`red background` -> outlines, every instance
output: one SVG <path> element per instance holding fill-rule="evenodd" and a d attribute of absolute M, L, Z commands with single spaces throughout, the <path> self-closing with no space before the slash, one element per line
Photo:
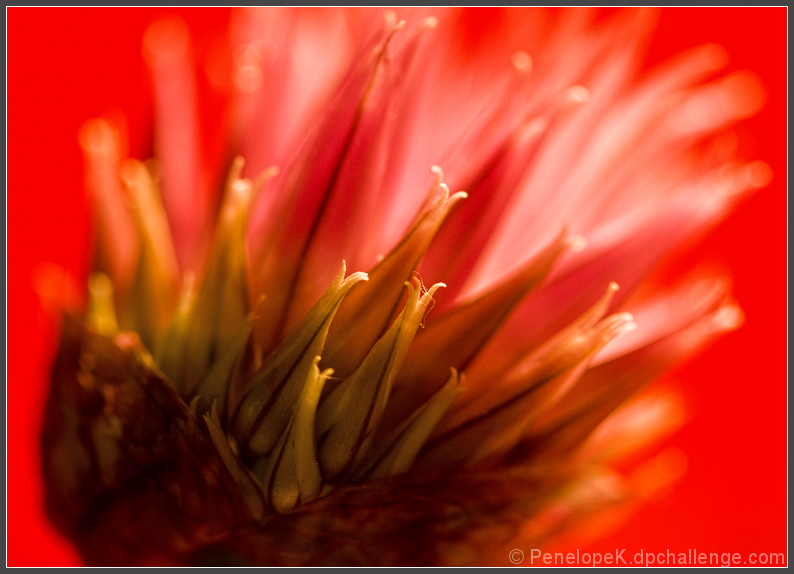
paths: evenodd
<path fill-rule="evenodd" d="M 687 453 L 688 472 L 668 497 L 648 503 L 621 527 L 584 550 L 609 551 L 620 548 L 683 552 L 690 548 L 715 552 L 781 552 L 787 550 L 787 162 L 787 80 L 786 8 L 663 9 L 658 31 L 648 57 L 651 64 L 699 43 L 719 42 L 731 53 L 731 69 L 751 69 L 761 77 L 768 90 L 768 104 L 758 116 L 747 121 L 745 156 L 767 160 L 774 172 L 773 184 L 749 198 L 699 246 L 685 254 L 676 269 L 685 270 L 701 259 L 724 264 L 732 270 L 735 295 L 748 316 L 744 326 L 674 373 L 695 409 L 693 420 L 669 442 Z M 83 120 L 106 113 L 110 105 L 124 110 L 130 124 L 131 157 L 149 157 L 151 89 L 139 47 L 143 31 L 165 9 L 115 9 L 8 8 L 7 13 L 7 273 L 7 384 L 7 565 L 73 565 L 81 563 L 73 547 L 50 527 L 43 513 L 38 440 L 53 344 L 53 329 L 32 290 L 32 272 L 42 261 L 54 262 L 80 276 L 85 272 L 88 226 L 77 132 Z M 199 51 L 223 34 L 229 19 L 229 9 L 171 9 L 188 21 Z M 219 127 L 220 102 L 207 101 L 203 113 L 208 134 Z"/>

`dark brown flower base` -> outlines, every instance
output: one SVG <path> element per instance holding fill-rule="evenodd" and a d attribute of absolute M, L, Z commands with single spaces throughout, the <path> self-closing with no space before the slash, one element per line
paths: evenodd
<path fill-rule="evenodd" d="M 52 387 L 42 439 L 47 511 L 56 526 L 75 542 L 88 565 L 214 564 L 303 565 L 402 565 L 501 564 L 512 544 L 527 539 L 521 528 L 539 509 L 561 482 L 517 466 L 419 475 L 409 474 L 344 487 L 284 515 L 270 515 L 258 523 L 252 518 L 237 485 L 194 414 L 161 374 L 147 362 L 147 355 L 133 335 L 122 334 L 111 340 L 84 327 L 80 319 L 65 317 L 60 350 L 52 372 Z"/>

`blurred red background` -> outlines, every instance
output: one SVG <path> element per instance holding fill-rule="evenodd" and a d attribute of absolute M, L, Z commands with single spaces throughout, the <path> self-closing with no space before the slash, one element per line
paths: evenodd
<path fill-rule="evenodd" d="M 688 472 L 667 497 L 647 503 L 628 522 L 586 549 L 607 552 L 619 548 L 682 552 L 690 548 L 715 552 L 782 552 L 787 550 L 787 75 L 786 7 L 774 8 L 663 8 L 658 30 L 647 59 L 654 64 L 683 49 L 710 41 L 725 45 L 731 56 L 730 69 L 750 69 L 760 76 L 768 90 L 768 102 L 762 113 L 746 122 L 744 156 L 766 160 L 775 172 L 772 184 L 749 198 L 701 244 L 683 255 L 672 271 L 686 270 L 701 260 L 714 261 L 732 269 L 735 295 L 747 314 L 745 325 L 672 374 L 695 409 L 691 422 L 668 442 L 687 453 Z M 230 14 L 229 9 L 117 9 L 7 8 L 7 562 L 9 566 L 80 565 L 78 554 L 48 523 L 43 511 L 38 440 L 55 337 L 51 319 L 42 311 L 32 287 L 34 270 L 43 262 L 53 262 L 80 277 L 85 273 L 88 232 L 87 206 L 82 181 L 82 161 L 76 134 L 82 122 L 116 107 L 124 111 L 130 127 L 131 157 L 149 158 L 151 131 L 151 87 L 141 54 L 141 37 L 147 25 L 165 13 L 177 13 L 189 24 L 198 52 L 224 37 Z M 217 132 L 223 115 L 220 101 L 202 101 L 205 135 Z"/>

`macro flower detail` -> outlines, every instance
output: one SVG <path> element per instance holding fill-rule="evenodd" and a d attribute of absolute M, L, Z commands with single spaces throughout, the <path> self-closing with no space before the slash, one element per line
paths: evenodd
<path fill-rule="evenodd" d="M 685 413 L 676 394 L 646 387 L 669 368 L 743 321 L 726 278 L 696 274 L 663 291 L 644 281 L 669 251 L 717 222 L 746 191 L 767 185 L 770 175 L 765 163 L 738 161 L 730 125 L 759 111 L 764 92 L 749 72 L 714 78 L 726 56 L 716 45 L 695 49 L 637 79 L 635 71 L 653 23 L 653 11 L 629 10 L 592 23 L 583 10 L 562 11 L 543 34 L 529 35 L 521 18 L 506 27 L 504 45 L 460 57 L 451 49 L 458 10 L 407 11 L 249 9 L 235 15 L 228 66 L 214 79 L 233 93 L 228 155 L 213 174 L 199 162 L 194 73 L 189 31 L 179 19 L 156 22 L 142 41 L 155 86 L 155 162 L 126 158 L 123 130 L 113 118 L 88 120 L 79 134 L 95 216 L 95 263 L 84 311 L 65 314 L 42 440 L 48 514 L 91 564 L 434 565 L 503 564 L 509 549 L 548 541 L 609 506 L 640 500 L 679 478 L 685 464 L 676 453 L 664 452 L 625 478 L 612 468 L 617 462 L 678 428 Z M 211 178 L 224 182 L 217 197 L 209 192 Z"/>

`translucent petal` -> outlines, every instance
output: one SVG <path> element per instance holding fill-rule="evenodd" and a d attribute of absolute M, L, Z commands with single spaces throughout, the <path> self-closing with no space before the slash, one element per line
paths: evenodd
<path fill-rule="evenodd" d="M 162 175 L 163 201 L 173 235 L 176 254 L 182 269 L 196 269 L 201 263 L 200 249 L 207 237 L 201 231 L 205 227 L 209 201 L 203 177 L 198 116 L 198 99 L 190 33 L 184 21 L 175 16 L 158 20 L 146 30 L 143 41 L 143 52 L 153 78 L 155 101 L 155 145 Z"/>
<path fill-rule="evenodd" d="M 428 321 L 428 325 L 417 334 L 416 341 L 409 352 L 405 367 L 401 371 L 396 381 L 394 394 L 387 419 L 391 424 L 400 421 L 438 389 L 445 379 L 445 372 L 451 367 L 461 371 L 465 370 L 471 360 L 528 292 L 539 284 L 546 276 L 558 257 L 571 241 L 564 229 L 553 242 L 529 261 L 515 276 L 496 286 L 473 301 L 456 306 L 445 314 Z"/>
<path fill-rule="evenodd" d="M 204 378 L 208 370 L 219 356 L 250 311 L 248 277 L 248 264 L 245 243 L 245 232 L 250 204 L 258 189 L 273 172 L 266 173 L 255 182 L 239 177 L 244 162 L 237 157 L 230 171 L 225 195 L 208 263 L 190 315 L 190 326 L 186 333 L 185 381 L 184 392 L 190 394 Z"/>
<path fill-rule="evenodd" d="M 346 278 L 344 264 L 335 279 L 325 293 L 305 317 L 273 351 L 265 358 L 261 367 L 244 388 L 233 395 L 243 397 L 238 408 L 236 398 L 232 398 L 230 408 L 234 415 L 234 436 L 243 447 L 244 453 L 261 456 L 269 453 L 276 444 L 290 421 L 314 359 L 322 353 L 329 326 L 343 298 L 355 284 L 367 278 L 364 273 L 355 273 Z"/>
<path fill-rule="evenodd" d="M 127 288 L 134 272 L 136 255 L 139 248 L 139 239 L 131 215 L 125 205 L 123 193 L 119 177 L 120 165 L 126 151 L 120 130 L 106 119 L 92 119 L 82 125 L 79 134 L 79 142 L 85 158 L 86 187 L 93 201 L 94 216 L 97 238 L 94 257 L 96 270 L 107 273 L 116 286 L 123 290 Z"/>
<path fill-rule="evenodd" d="M 200 413 L 206 411 L 210 405 L 215 405 L 217 410 L 224 415 L 225 420 L 228 391 L 234 377 L 239 370 L 239 366 L 248 345 L 253 328 L 255 317 L 254 313 L 249 313 L 229 340 L 208 372 L 196 389 L 195 395 L 201 398 L 198 406 Z"/>
<path fill-rule="evenodd" d="M 256 330 L 258 342 L 268 351 L 290 327 L 287 316 L 300 276 L 302 265 L 327 205 L 330 201 L 357 137 L 363 137 L 363 146 L 375 138 L 388 101 L 389 90 L 374 90 L 377 81 L 385 72 L 387 46 L 396 26 L 357 65 L 303 146 L 299 155 L 286 171 L 268 217 L 267 225 L 261 226 L 257 220 L 253 221 L 252 265 L 255 294 L 266 293 Z M 309 274 L 306 280 L 312 282 L 310 290 L 322 290 L 322 284 L 331 278 L 320 275 L 316 279 Z M 313 302 L 311 292 L 295 312 L 293 320 L 297 320 Z M 340 258 L 323 264 L 333 269 L 339 264 Z M 351 170 L 359 167 L 352 155 Z"/>
<path fill-rule="evenodd" d="M 263 476 L 269 502 L 277 512 L 286 512 L 298 504 L 304 504 L 310 502 L 319 496 L 323 484 L 315 449 L 315 413 L 325 381 L 333 374 L 332 368 L 320 372 L 318 365 L 321 357 L 315 356 L 311 366 L 293 416 L 271 455 Z"/>
<path fill-rule="evenodd" d="M 168 223 L 155 180 L 146 165 L 134 160 L 126 160 L 122 165 L 122 179 L 129 197 L 141 245 L 136 275 L 126 305 L 120 309 L 120 319 L 125 328 L 129 325 L 140 334 L 142 341 L 151 349 L 156 349 L 169 322 L 177 302 L 178 270 Z"/>
<path fill-rule="evenodd" d="M 112 337 L 118 332 L 118 328 L 113 297 L 113 286 L 109 278 L 104 273 L 93 273 L 89 279 L 89 297 L 88 306 L 87 323 L 101 335 Z"/>
<path fill-rule="evenodd" d="M 203 418 L 208 429 L 213 444 L 220 455 L 227 469 L 239 487 L 253 517 L 258 520 L 262 518 L 266 509 L 264 495 L 259 484 L 256 479 L 231 450 L 221 426 L 216 403 L 213 404 L 209 415 L 205 414 Z"/>
<path fill-rule="evenodd" d="M 408 280 L 444 218 L 457 201 L 465 197 L 465 193 L 460 192 L 450 196 L 447 187 L 441 182 L 442 172 L 436 167 L 437 181 L 430 191 L 426 204 L 401 242 L 377 265 L 369 273 L 369 282 L 353 290 L 340 307 L 339 312 L 329 332 L 327 348 L 323 356 L 339 376 L 346 377 L 358 366 L 375 343 L 386 330 L 403 295 L 403 283 Z"/>
<path fill-rule="evenodd" d="M 383 415 L 395 377 L 402 365 L 412 341 L 435 291 L 442 285 L 436 284 L 423 294 L 420 281 L 415 279 L 408 286 L 408 297 L 405 307 L 389 330 L 373 347 L 359 367 L 335 389 L 322 404 L 318 412 L 317 427 L 319 459 L 326 481 L 334 481 L 365 456 Z"/>
<path fill-rule="evenodd" d="M 460 378 L 455 370 L 451 369 L 452 373 L 446 384 L 440 389 L 403 424 L 387 436 L 373 450 L 377 453 L 370 457 L 370 461 L 361 465 L 364 472 L 359 471 L 356 480 L 363 478 L 380 478 L 403 473 L 409 470 L 419 452 L 451 404 L 465 390 L 458 386 Z"/>

